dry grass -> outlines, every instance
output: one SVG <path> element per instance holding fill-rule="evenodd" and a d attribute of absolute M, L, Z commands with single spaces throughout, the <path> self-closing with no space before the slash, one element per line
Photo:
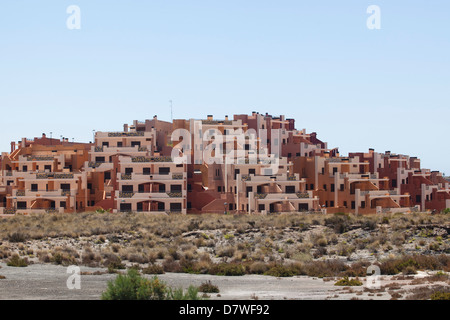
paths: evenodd
<path fill-rule="evenodd" d="M 80 213 L 76 214 L 37 214 L 0 219 L 0 259 L 5 260 L 16 254 L 38 263 L 77 264 L 98 267 L 108 267 L 112 270 L 126 266 L 135 265 L 147 271 L 209 273 L 229 274 L 235 272 L 239 273 L 305 275 L 320 277 L 364 276 L 368 265 L 377 260 L 384 274 L 413 273 L 417 270 L 424 269 L 450 271 L 450 261 L 444 257 L 450 252 L 448 236 L 442 227 L 449 226 L 450 215 L 411 214 L 407 215 L 382 215 L 366 217 L 340 214 L 332 215 L 310 214 L 287 214 L 263 216 L 227 215 L 201 215 L 175 216 L 123 213 L 116 214 L 104 213 Z M 354 254 L 365 254 L 362 260 L 353 261 Z M 234 267 L 239 264 L 243 269 Z M 434 250 L 428 250 L 431 244 Z"/>

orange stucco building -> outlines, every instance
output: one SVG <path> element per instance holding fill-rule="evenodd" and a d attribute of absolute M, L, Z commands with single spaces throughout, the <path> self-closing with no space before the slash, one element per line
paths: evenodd
<path fill-rule="evenodd" d="M 101 208 L 113 212 L 120 211 L 191 214 L 228 212 L 255 214 L 290 212 L 306 212 L 372 214 L 391 212 L 440 211 L 450 207 L 450 181 L 439 172 L 420 168 L 420 159 L 389 152 L 379 153 L 372 149 L 367 152 L 351 153 L 347 156 L 341 156 L 337 148 L 329 148 L 326 142 L 319 140 L 317 134 L 296 129 L 294 119 L 253 112 L 217 120 L 211 114 L 204 119 L 176 119 L 171 122 L 161 121 L 155 116 L 151 119 L 124 124 L 123 130 L 116 132 L 96 132 L 93 143 L 77 143 L 62 139 L 48 138 L 45 134 L 31 140 L 24 138 L 17 142 L 12 142 L 10 152 L 3 152 L 0 158 L 0 214 L 40 212 L 82 212 Z"/>

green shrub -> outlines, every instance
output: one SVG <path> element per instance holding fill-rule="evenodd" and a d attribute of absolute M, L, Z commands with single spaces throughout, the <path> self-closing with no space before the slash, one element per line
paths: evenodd
<path fill-rule="evenodd" d="M 357 279 L 359 278 L 353 279 L 349 279 L 348 276 L 343 276 L 345 277 L 339 280 L 335 283 L 335 286 L 361 286 L 362 284 L 362 282 Z"/>
<path fill-rule="evenodd" d="M 28 266 L 28 261 L 25 257 L 25 259 L 20 258 L 18 254 L 14 254 L 7 262 L 7 266 L 18 267 L 24 267 Z"/>
<path fill-rule="evenodd" d="M 203 300 L 201 299 L 203 298 L 198 295 L 199 289 L 194 286 L 190 285 L 192 286 L 189 286 L 185 293 L 182 288 L 172 289 L 169 288 L 168 293 L 168 299 L 171 300 Z"/>

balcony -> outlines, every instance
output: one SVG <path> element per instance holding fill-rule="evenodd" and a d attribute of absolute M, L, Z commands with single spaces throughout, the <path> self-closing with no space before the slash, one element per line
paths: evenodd
<path fill-rule="evenodd" d="M 31 156 L 28 156 L 26 157 L 27 161 L 52 161 L 54 160 L 54 156 L 42 156 L 35 155 Z"/>
<path fill-rule="evenodd" d="M 307 192 L 297 192 L 296 195 L 298 198 L 303 199 L 308 199 L 310 198 L 310 194 Z"/>
<path fill-rule="evenodd" d="M 129 137 L 144 136 L 144 132 L 140 131 L 138 132 L 108 132 L 108 137 Z"/>
<path fill-rule="evenodd" d="M 121 180 L 132 180 L 132 174 L 121 174 Z"/>
<path fill-rule="evenodd" d="M 36 175 L 36 179 L 47 179 L 51 178 L 58 179 L 72 179 L 74 178 L 74 174 L 72 173 L 37 173 Z"/>
<path fill-rule="evenodd" d="M 171 198 L 181 198 L 182 196 L 182 192 L 167 192 L 166 194 Z"/>
<path fill-rule="evenodd" d="M 135 194 L 135 192 L 129 192 L 119 191 L 119 198 L 132 198 Z"/>
<path fill-rule="evenodd" d="M 168 156 L 150 157 L 138 156 L 140 157 L 133 157 L 132 156 L 131 161 L 137 163 L 158 162 L 173 162 L 172 158 Z"/>

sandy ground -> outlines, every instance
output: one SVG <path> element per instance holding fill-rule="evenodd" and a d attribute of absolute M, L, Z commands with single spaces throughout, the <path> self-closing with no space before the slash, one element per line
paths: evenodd
<path fill-rule="evenodd" d="M 390 295 L 386 292 L 374 295 L 364 291 L 364 286 L 348 288 L 334 286 L 335 280 L 328 281 L 321 279 L 301 276 L 286 278 L 280 278 L 258 275 L 232 276 L 227 277 L 221 276 L 168 273 L 157 276 L 173 288 L 181 287 L 186 288 L 190 285 L 197 286 L 209 280 L 220 289 L 220 294 L 210 294 L 209 299 L 240 300 L 249 300 L 253 299 L 264 300 L 320 300 L 331 299 L 348 300 L 356 297 L 360 299 L 390 299 Z M 116 274 L 83 274 L 98 271 L 105 271 L 105 269 L 97 268 L 80 267 L 82 273 L 80 277 L 80 289 L 68 289 L 67 281 L 71 274 L 67 272 L 67 267 L 47 264 L 33 264 L 23 268 L 9 267 L 0 262 L 0 274 L 6 278 L 0 280 L 0 299 L 21 300 L 93 300 L 100 299 L 102 292 L 106 289 L 108 280 L 114 279 Z"/>

